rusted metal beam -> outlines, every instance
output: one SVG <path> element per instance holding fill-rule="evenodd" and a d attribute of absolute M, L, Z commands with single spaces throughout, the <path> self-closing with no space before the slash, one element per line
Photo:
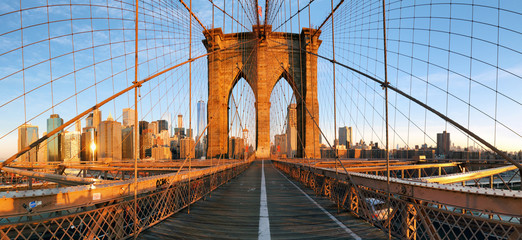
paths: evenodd
<path fill-rule="evenodd" d="M 464 173 L 460 173 L 450 174 L 442 176 L 426 177 L 420 178 L 421 181 L 426 182 L 445 184 L 449 184 L 478 179 L 513 170 L 518 168 L 515 166 L 507 166 L 495 168 L 476 171 L 472 171 Z"/>
<path fill-rule="evenodd" d="M 435 183 L 429 183 L 406 180 L 395 178 L 390 178 L 390 193 L 401 196 L 446 205 L 459 208 L 472 209 L 479 209 L 488 211 L 493 214 L 497 214 L 511 216 L 522 216 L 522 192 L 499 189 L 491 189 L 463 186 L 447 185 Z M 353 172 L 349 173 L 354 184 L 370 188 L 381 191 L 387 191 L 387 186 L 386 177 Z M 348 175 L 331 169 L 321 168 L 311 168 L 303 164 L 299 164 L 280 161 L 275 161 L 285 164 L 324 176 L 348 182 Z"/>
<path fill-rule="evenodd" d="M 382 166 L 386 165 L 386 161 L 378 162 L 368 162 L 370 163 L 362 162 L 364 163 L 359 162 L 353 163 L 349 161 L 342 161 L 342 164 L 346 167 L 363 167 L 378 166 Z M 336 166 L 336 161 L 330 161 L 326 162 L 321 162 L 315 163 L 315 166 L 318 167 L 334 168 L 339 165 L 338 161 Z M 396 160 L 394 161 L 390 161 L 390 164 L 395 165 L 406 165 L 414 163 L 413 161 L 404 162 L 400 162 Z"/>
<path fill-rule="evenodd" d="M 449 167 L 454 167 L 459 165 L 461 163 L 457 162 L 452 162 L 454 163 L 446 163 L 424 164 L 406 165 L 402 165 L 396 166 L 398 165 L 390 166 L 389 168 L 390 172 L 392 170 L 402 170 L 423 169 L 428 168 Z M 377 166 L 373 167 L 354 167 L 352 168 L 348 167 L 346 168 L 348 172 L 365 172 L 382 171 L 386 171 L 386 166 Z"/>
<path fill-rule="evenodd" d="M 30 177 L 38 179 L 72 186 L 77 185 L 90 184 L 101 183 L 105 181 L 93 178 L 84 178 L 72 176 L 67 176 L 47 173 L 31 171 L 20 169 L 8 167 L 4 167 L 1 171 L 17 174 L 23 176 Z"/>
<path fill-rule="evenodd" d="M 72 169 L 84 169 L 96 171 L 134 171 L 135 168 L 131 167 L 114 167 L 94 166 L 89 166 L 81 167 L 83 166 L 79 166 L 77 167 L 72 167 Z M 141 167 L 136 168 L 140 171 L 176 171 L 180 168 L 171 168 L 173 167 L 167 168 L 162 168 L 160 167 L 156 168 L 150 167 L 149 168 L 145 167 L 143 168 Z"/>
<path fill-rule="evenodd" d="M 0 188 L 0 192 L 11 191 L 30 190 L 28 189 L 29 185 L 28 183 L 23 183 L 21 184 L 1 185 Z M 34 190 L 39 189 L 43 189 L 47 188 L 56 187 L 57 185 L 57 183 L 47 182 L 43 182 L 45 183 L 38 182 L 40 183 L 33 183 L 32 185 L 32 189 Z"/>
<path fill-rule="evenodd" d="M 130 179 L 125 181 L 112 181 L 107 183 L 58 188 L 9 192 L 0 192 L 0 216 L 7 217 L 27 215 L 28 211 L 24 206 L 33 201 L 42 202 L 36 207 L 32 209 L 32 213 L 62 210 L 91 205 L 134 196 L 134 179 Z M 137 188 L 138 194 L 151 192 L 160 189 L 173 182 L 180 182 L 188 180 L 189 172 L 180 172 L 179 174 L 173 173 L 159 175 L 149 177 L 139 178 Z M 190 171 L 190 178 L 193 180 L 233 168 L 239 167 L 250 162 L 226 164 L 204 169 Z"/>
<path fill-rule="evenodd" d="M 34 169 L 48 169 L 53 170 L 58 168 L 63 167 L 71 169 L 90 169 L 101 168 L 105 167 L 108 170 L 116 170 L 111 168 L 124 167 L 134 167 L 134 161 L 120 161 L 116 162 L 106 163 L 87 161 L 88 162 L 67 163 L 45 164 L 23 163 L 14 163 L 9 166 L 13 168 Z M 177 168 L 182 166 L 182 162 L 173 160 L 174 161 L 163 161 L 139 162 L 137 166 L 139 168 L 153 168 L 157 169 L 162 168 Z M 208 167 L 212 166 L 210 160 L 205 160 L 203 161 L 199 160 L 192 163 L 192 167 L 200 167 L 198 168 Z M 240 160 L 235 159 L 231 160 L 221 160 L 222 163 L 231 163 L 240 162 Z"/>

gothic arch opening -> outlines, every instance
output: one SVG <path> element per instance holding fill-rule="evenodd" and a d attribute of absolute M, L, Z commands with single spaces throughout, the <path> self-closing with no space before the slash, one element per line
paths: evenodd
<path fill-rule="evenodd" d="M 271 155 L 275 158 L 292 158 L 296 157 L 297 151 L 298 136 L 297 131 L 297 112 L 296 97 L 293 89 L 285 77 L 279 77 L 271 92 L 270 101 L 271 105 L 270 110 L 270 135 Z"/>
<path fill-rule="evenodd" d="M 254 152 L 256 146 L 255 142 L 256 138 L 256 120 L 255 97 L 254 93 L 249 83 L 243 77 L 239 77 L 235 82 L 229 93 L 228 100 L 228 132 L 228 136 L 227 140 L 228 144 L 228 158 L 235 159 L 240 159 L 245 157 L 245 151 L 250 152 Z"/>

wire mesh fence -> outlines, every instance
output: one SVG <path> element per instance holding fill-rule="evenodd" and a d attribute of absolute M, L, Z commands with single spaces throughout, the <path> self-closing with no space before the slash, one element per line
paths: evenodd
<path fill-rule="evenodd" d="M 41 212 L 22 220 L 17 222 L 14 218 L 7 222 L 0 225 L 0 239 L 127 239 L 144 230 L 156 224 L 175 213 L 203 198 L 209 193 L 243 172 L 249 166 L 251 161 L 236 165 L 221 171 L 208 174 L 199 178 L 193 179 L 186 177 L 179 181 L 170 184 L 160 183 L 155 191 L 142 194 L 135 200 L 131 197 L 116 199 L 105 202 L 79 207 L 65 211 Z M 31 221 L 32 216 L 37 220 Z"/>
<path fill-rule="evenodd" d="M 346 210 L 386 232 L 390 231 L 391 236 L 401 239 L 522 239 L 522 233 L 521 216 L 517 215 L 514 209 L 513 215 L 496 213 L 483 209 L 460 207 L 410 196 L 392 193 L 388 198 L 388 194 L 380 189 L 371 187 L 372 184 L 353 184 L 348 181 L 345 174 L 339 174 L 338 178 L 326 175 L 324 170 L 319 170 L 298 164 L 276 161 L 273 165 L 307 187 L 311 188 L 317 195 L 321 195 L 330 199 L 341 209 Z M 449 193 L 448 198 L 454 197 Z"/>

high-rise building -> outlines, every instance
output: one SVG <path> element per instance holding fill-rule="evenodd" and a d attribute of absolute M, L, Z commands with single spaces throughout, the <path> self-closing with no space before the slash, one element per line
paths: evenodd
<path fill-rule="evenodd" d="M 168 160 L 172 159 L 171 154 L 170 147 L 160 146 L 156 146 L 151 149 L 151 157 L 156 160 Z"/>
<path fill-rule="evenodd" d="M 122 160 L 122 154 L 121 123 L 114 121 L 110 113 L 106 121 L 104 121 L 99 124 L 97 136 L 97 142 L 98 144 L 96 149 L 97 153 L 98 160 L 105 162 L 111 162 L 114 160 Z"/>
<path fill-rule="evenodd" d="M 48 139 L 47 146 L 47 151 L 48 155 L 47 160 L 49 162 L 57 162 L 62 160 L 61 156 L 60 141 L 60 135 L 59 135 L 62 131 L 61 129 L 59 132 L 53 135 Z M 52 114 L 48 120 L 47 118 L 47 132 L 49 133 L 63 124 L 63 119 L 58 116 L 60 115 L 56 114 Z"/>
<path fill-rule="evenodd" d="M 151 155 L 146 153 L 149 152 L 150 154 L 150 149 L 152 148 L 153 144 L 153 140 L 154 136 L 153 131 L 152 129 L 144 129 L 142 133 L 141 135 L 140 133 L 140 158 L 143 159 L 147 157 L 150 157 Z"/>
<path fill-rule="evenodd" d="M 197 133 L 196 138 L 198 138 L 203 134 L 203 130 L 204 130 L 207 124 L 206 121 L 206 109 L 205 102 L 201 100 L 197 102 L 197 130 L 196 128 Z"/>
<path fill-rule="evenodd" d="M 153 130 L 153 134 L 155 135 L 159 133 L 158 128 L 158 123 L 157 121 L 153 121 L 149 123 L 148 128 L 152 130 Z"/>
<path fill-rule="evenodd" d="M 168 132 L 168 121 L 166 120 L 162 120 L 164 119 L 156 121 L 158 122 L 158 133 L 160 133 L 164 130 L 167 130 Z"/>
<path fill-rule="evenodd" d="M 20 151 L 24 148 L 28 146 L 39 139 L 38 134 L 38 128 L 37 126 L 33 126 L 28 123 L 27 123 L 25 124 L 24 124 L 18 128 L 18 151 Z M 19 157 L 20 161 L 25 162 L 36 162 L 37 160 L 37 150 L 36 148 L 32 148 L 32 149 L 21 156 Z"/>
<path fill-rule="evenodd" d="M 242 138 L 238 138 L 240 137 L 236 138 L 234 145 L 234 158 L 237 159 L 242 159 L 244 156 L 244 146 L 245 140 Z"/>
<path fill-rule="evenodd" d="M 447 156 L 449 153 L 451 144 L 450 139 L 450 133 L 448 133 L 445 131 L 442 132 L 444 133 L 438 133 L 437 136 L 437 146 L 436 153 L 439 154 L 443 154 Z"/>
<path fill-rule="evenodd" d="M 195 156 L 195 143 L 193 139 L 191 138 L 185 138 L 180 140 L 180 157 L 181 159 L 190 158 L 194 158 Z"/>
<path fill-rule="evenodd" d="M 61 150 L 61 155 L 63 162 L 79 162 L 80 158 L 80 146 L 81 142 L 80 137 L 80 132 L 75 131 L 69 132 L 65 131 L 60 134 Z"/>
<path fill-rule="evenodd" d="M 229 159 L 233 159 L 234 157 L 235 147 L 235 143 L 236 137 L 229 137 L 228 150 L 228 157 Z"/>
<path fill-rule="evenodd" d="M 286 142 L 287 138 L 286 134 L 276 134 L 274 137 L 274 141 L 276 149 L 276 154 L 287 154 L 287 148 L 286 150 L 287 144 Z"/>
<path fill-rule="evenodd" d="M 346 126 L 344 127 L 339 128 L 338 132 L 339 141 L 339 145 L 345 145 L 348 150 L 352 144 L 352 128 Z"/>
<path fill-rule="evenodd" d="M 228 156 L 229 154 L 229 159 L 242 159 L 244 156 L 245 146 L 244 142 L 245 143 L 244 139 L 239 137 L 230 137 L 229 140 L 229 149 Z"/>
<path fill-rule="evenodd" d="M 184 138 L 185 138 L 186 134 L 185 136 L 185 129 L 183 128 L 176 128 L 174 129 L 175 133 L 174 136 L 175 140 L 179 141 Z"/>
<path fill-rule="evenodd" d="M 206 157 L 206 153 L 207 139 L 207 135 L 204 135 L 204 136 L 200 138 L 200 140 L 196 146 L 196 158 Z"/>
<path fill-rule="evenodd" d="M 293 127 L 297 127 L 297 114 L 296 105 L 297 104 L 293 103 L 289 105 L 287 109 L 287 123 L 288 125 Z"/>
<path fill-rule="evenodd" d="M 169 119 L 170 124 L 169 129 L 170 135 L 171 137 L 174 136 L 174 121 L 175 123 L 174 118 L 172 112 Z"/>
<path fill-rule="evenodd" d="M 41 163 L 43 163 L 47 162 L 47 139 L 40 143 L 38 151 L 38 157 L 37 161 Z M 44 132 L 42 136 L 45 136 L 47 133 L 48 132 Z"/>
<path fill-rule="evenodd" d="M 170 144 L 170 138 L 167 130 L 163 130 L 158 134 L 157 134 L 155 139 L 154 141 L 154 145 L 161 146 L 169 146 Z"/>
<path fill-rule="evenodd" d="M 172 159 L 179 159 L 180 157 L 180 151 L 179 144 L 180 146 L 180 141 L 179 141 L 174 137 L 172 138 L 170 138 L 170 148 L 172 155 Z"/>
<path fill-rule="evenodd" d="M 183 128 L 183 117 L 180 113 L 180 115 L 178 115 L 178 126 L 176 127 L 180 128 Z"/>
<path fill-rule="evenodd" d="M 134 143 L 135 139 L 134 132 L 134 125 L 123 128 L 122 129 L 121 133 L 122 143 L 122 158 L 125 159 L 134 159 L 135 154 L 134 149 Z"/>
<path fill-rule="evenodd" d="M 82 120 L 77 120 L 75 123 L 75 131 L 80 133 L 82 132 L 81 121 Z"/>
<path fill-rule="evenodd" d="M 83 129 L 83 133 L 81 135 L 81 142 L 80 155 L 81 161 L 96 161 L 96 153 L 95 155 L 97 145 L 96 144 L 96 133 L 94 127 L 90 126 L 92 127 L 87 127 Z"/>
<path fill-rule="evenodd" d="M 123 116 L 122 127 L 125 128 L 131 126 L 133 126 L 135 122 L 135 110 L 130 108 L 124 108 L 123 111 Z"/>
<path fill-rule="evenodd" d="M 147 129 L 148 129 L 149 123 L 146 121 L 139 121 L 139 133 L 140 135 L 144 133 L 142 132 Z"/>
<path fill-rule="evenodd" d="M 94 127 L 93 117 L 93 113 L 90 113 L 86 119 L 85 118 L 86 123 L 86 127 Z"/>
<path fill-rule="evenodd" d="M 288 158 L 292 158 L 296 155 L 297 147 L 297 119 L 296 104 L 290 104 L 287 109 L 287 120 L 286 139 L 286 149 L 285 147 L 286 153 Z"/>
<path fill-rule="evenodd" d="M 95 109 L 94 111 L 93 109 L 93 128 L 94 126 L 97 130 L 99 124 L 102 122 L 102 114 L 100 110 L 99 109 Z"/>
<path fill-rule="evenodd" d="M 186 137 L 191 138 L 193 138 L 193 129 L 186 129 Z"/>

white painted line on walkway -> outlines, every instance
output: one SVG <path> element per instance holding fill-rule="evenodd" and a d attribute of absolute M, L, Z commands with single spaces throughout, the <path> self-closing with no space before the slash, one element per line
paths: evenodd
<path fill-rule="evenodd" d="M 296 185 L 291 181 L 282 173 L 276 168 L 274 167 L 277 171 L 305 196 L 321 210 L 331 219 L 345 231 L 353 237 L 354 239 L 361 240 L 361 237 L 360 237 L 336 218 L 332 215 L 314 200 L 298 186 Z"/>
<path fill-rule="evenodd" d="M 258 239 L 263 240 L 271 240 L 270 231 L 269 218 L 267 202 L 266 187 L 265 182 L 264 163 L 264 159 L 262 162 L 261 189 L 260 204 L 260 217 L 259 222 Z"/>

